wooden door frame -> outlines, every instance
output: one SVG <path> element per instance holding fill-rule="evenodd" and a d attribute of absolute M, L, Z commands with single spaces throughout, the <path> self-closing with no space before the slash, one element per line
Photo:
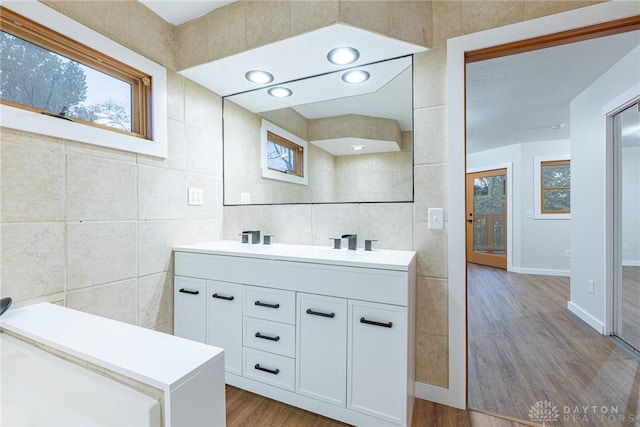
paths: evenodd
<path fill-rule="evenodd" d="M 506 180 L 506 199 L 505 214 L 506 218 L 505 229 L 506 236 L 505 245 L 506 271 L 512 271 L 513 243 L 513 184 L 512 162 L 485 166 L 477 168 L 468 168 L 465 175 L 496 170 L 505 170 Z M 469 229 L 467 225 L 466 233 L 469 233 Z M 470 191 L 466 187 L 465 192 Z"/>
<path fill-rule="evenodd" d="M 416 383 L 416 396 L 425 399 L 462 409 L 467 408 L 467 372 L 466 259 L 460 256 L 465 247 L 464 223 L 465 219 L 464 199 L 466 154 L 465 145 L 465 53 L 500 45 L 505 43 L 532 39 L 542 36 L 614 22 L 632 17 L 640 22 L 640 2 L 605 2 L 598 4 L 515 24 L 448 39 L 446 54 L 448 160 L 448 177 L 449 187 L 448 194 L 449 226 L 447 239 L 448 245 L 448 281 L 449 285 L 448 308 L 448 340 L 448 383 L 446 387 L 439 387 L 421 383 Z"/>

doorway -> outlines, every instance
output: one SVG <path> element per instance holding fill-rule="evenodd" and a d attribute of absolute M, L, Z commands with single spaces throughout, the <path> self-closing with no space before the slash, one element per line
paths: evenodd
<path fill-rule="evenodd" d="M 507 268 L 507 170 L 503 169 L 467 173 L 467 192 L 466 196 L 467 214 L 466 250 L 468 262 L 505 269 Z"/>
<path fill-rule="evenodd" d="M 614 334 L 638 352 L 640 349 L 640 280 L 640 103 L 636 102 L 613 116 L 613 139 L 617 169 L 614 176 L 614 205 L 617 209 L 614 215 L 616 241 L 614 245 L 615 278 L 614 283 Z"/>

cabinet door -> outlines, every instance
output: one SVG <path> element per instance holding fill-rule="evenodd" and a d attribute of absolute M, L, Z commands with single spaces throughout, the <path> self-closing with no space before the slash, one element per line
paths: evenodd
<path fill-rule="evenodd" d="M 205 343 L 206 333 L 206 280 L 178 276 L 174 276 L 174 335 L 185 338 Z"/>
<path fill-rule="evenodd" d="M 207 281 L 207 290 L 208 311 L 207 318 L 207 344 L 225 349 L 225 370 L 241 376 L 242 368 L 242 310 L 243 298 L 242 285 L 232 283 Z"/>
<path fill-rule="evenodd" d="M 349 300 L 349 336 L 347 408 L 402 425 L 406 424 L 407 402 L 407 309 L 403 307 Z"/>
<path fill-rule="evenodd" d="M 345 299 L 298 293 L 297 298 L 297 318 L 298 332 L 296 365 L 297 363 L 296 388 L 297 393 L 345 408 L 346 402 L 346 373 L 347 351 L 347 300 Z"/>

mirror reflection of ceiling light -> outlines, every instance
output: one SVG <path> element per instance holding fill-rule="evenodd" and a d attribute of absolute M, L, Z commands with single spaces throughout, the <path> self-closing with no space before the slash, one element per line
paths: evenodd
<path fill-rule="evenodd" d="M 342 75 L 342 80 L 347 83 L 351 84 L 355 84 L 362 83 L 366 81 L 370 78 L 370 74 L 366 71 L 362 70 L 352 70 L 347 72 Z"/>
<path fill-rule="evenodd" d="M 269 95 L 274 96 L 272 97 L 283 98 L 288 97 L 292 95 L 292 91 L 289 89 L 285 87 L 273 87 L 268 90 Z"/>
<path fill-rule="evenodd" d="M 358 151 L 366 149 L 364 145 L 354 145 L 350 148 L 352 148 L 352 150 Z"/>
<path fill-rule="evenodd" d="M 274 79 L 273 75 L 268 72 L 261 70 L 251 70 L 246 73 L 245 76 L 246 79 L 254 83 L 261 84 L 266 84 L 272 82 Z"/>
<path fill-rule="evenodd" d="M 328 53 L 327 57 L 328 61 L 333 64 L 340 65 L 346 65 L 351 64 L 358 60 L 359 56 L 359 52 L 357 49 L 350 47 L 338 47 L 333 49 Z"/>

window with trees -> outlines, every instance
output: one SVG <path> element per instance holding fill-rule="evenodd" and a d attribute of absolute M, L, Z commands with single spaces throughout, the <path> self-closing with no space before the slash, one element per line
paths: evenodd
<path fill-rule="evenodd" d="M 262 161 L 262 176 L 266 178 L 289 182 L 298 184 L 307 185 L 309 179 L 306 175 L 307 151 L 307 142 L 301 138 L 263 119 L 261 132 L 262 136 L 262 147 L 261 151 Z"/>
<path fill-rule="evenodd" d="M 570 208 L 571 192 L 571 168 L 569 156 L 561 155 L 557 156 L 534 157 L 534 177 L 535 219 L 569 219 L 571 210 Z"/>
<path fill-rule="evenodd" d="M 2 6 L 0 21 L 0 100 L 2 104 L 38 113 L 152 140 L 151 108 L 152 76 L 125 64 L 31 20 Z"/>

